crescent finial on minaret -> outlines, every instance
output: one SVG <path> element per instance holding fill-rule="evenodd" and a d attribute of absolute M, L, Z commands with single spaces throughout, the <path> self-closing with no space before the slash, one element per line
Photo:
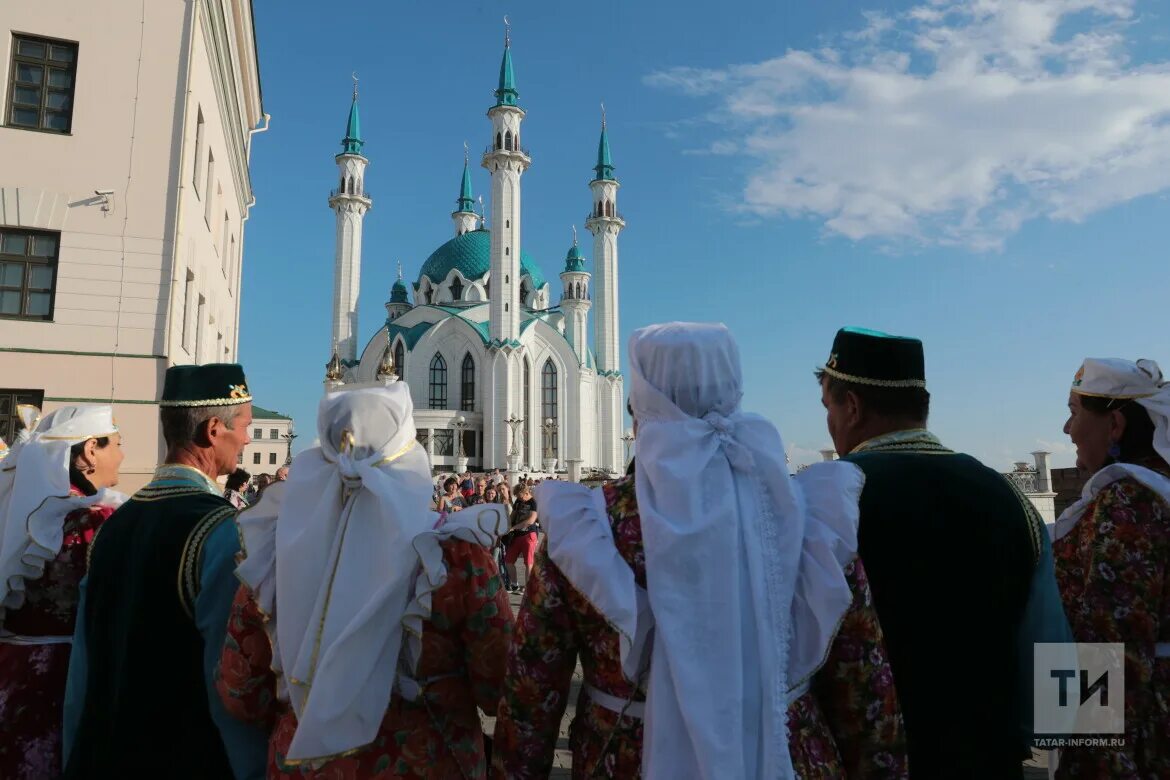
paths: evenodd
<path fill-rule="evenodd" d="M 469 146 L 467 141 L 465 140 L 463 143 L 465 154 L 465 166 L 469 160 Z"/>
<path fill-rule="evenodd" d="M 510 47 L 510 23 L 509 19 L 507 15 L 504 16 L 505 32 L 505 46 L 506 48 Z"/>
<path fill-rule="evenodd" d="M 606 127 L 606 111 L 605 106 L 603 101 L 600 105 L 601 109 L 601 122 L 603 131 Z"/>
<path fill-rule="evenodd" d="M 575 224 L 571 226 L 573 238 L 573 245 L 576 246 L 578 245 L 578 238 Z"/>
<path fill-rule="evenodd" d="M 397 280 L 401 281 L 404 279 L 402 263 L 398 260 L 397 267 Z"/>
<path fill-rule="evenodd" d="M 358 98 L 358 82 L 359 80 L 356 71 L 351 72 L 351 77 L 354 83 L 353 90 L 353 99 L 356 101 Z"/>

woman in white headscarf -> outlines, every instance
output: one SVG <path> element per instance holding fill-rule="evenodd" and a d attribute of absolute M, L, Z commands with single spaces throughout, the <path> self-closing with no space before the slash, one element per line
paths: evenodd
<path fill-rule="evenodd" d="M 1064 429 L 1076 447 L 1078 469 L 1091 475 L 1080 498 L 1055 521 L 1053 550 L 1057 581 L 1076 642 L 1125 643 L 1125 731 L 1123 747 L 1068 748 L 1061 752 L 1056 778 L 1170 778 L 1170 551 L 1170 387 L 1154 360 L 1086 359 L 1074 379 L 1068 402 L 1070 415 Z"/>
<path fill-rule="evenodd" d="M 486 504 L 444 516 L 431 511 L 431 469 L 425 450 L 417 445 L 409 389 L 398 382 L 387 387 L 331 393 L 319 403 L 319 445 L 296 456 L 287 481 L 270 485 L 257 505 L 239 515 L 245 558 L 236 572 L 244 584 L 236 598 L 217 677 L 219 695 L 233 715 L 271 728 L 268 778 L 384 778 L 411 775 L 441 778 L 481 778 L 486 772 L 483 737 L 476 708 L 493 713 L 500 693 L 513 616 L 490 551 L 508 518 L 499 505 Z"/>
<path fill-rule="evenodd" d="M 123 454 L 110 406 L 68 406 L 42 416 L 35 407 L 23 406 L 18 410 L 24 427 L 7 456 L 0 460 L 0 778 L 54 778 L 61 773 L 61 733 L 64 695 L 81 580 L 84 575 L 89 547 L 98 529 L 124 498 L 107 489 L 117 484 Z"/>
<path fill-rule="evenodd" d="M 900 712 L 863 570 L 856 559 L 858 506 L 864 476 L 856 467 L 842 463 L 817 464 L 791 479 L 778 430 L 764 418 L 741 411 L 742 381 L 738 349 L 724 325 L 673 323 L 641 329 L 630 338 L 631 406 L 639 444 L 633 474 L 592 491 L 579 485 L 548 482 L 536 491 L 547 533 L 519 615 L 495 735 L 495 769 L 508 778 L 547 777 L 577 656 L 585 675 L 571 734 L 574 777 L 647 778 L 904 778 L 905 748 Z"/>

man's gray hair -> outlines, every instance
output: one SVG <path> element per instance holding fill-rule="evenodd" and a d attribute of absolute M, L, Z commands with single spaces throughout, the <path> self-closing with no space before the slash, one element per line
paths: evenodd
<path fill-rule="evenodd" d="M 234 429 L 234 421 L 244 404 L 238 404 L 227 406 L 199 407 L 164 407 L 160 409 L 160 418 L 164 439 L 170 450 L 190 443 L 194 440 L 201 426 L 211 418 L 219 418 L 227 428 Z"/>

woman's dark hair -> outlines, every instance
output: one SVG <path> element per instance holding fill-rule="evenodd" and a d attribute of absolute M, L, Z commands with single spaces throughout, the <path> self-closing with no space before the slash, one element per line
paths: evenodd
<path fill-rule="evenodd" d="M 98 491 L 76 465 L 77 459 L 83 455 L 87 439 L 73 445 L 70 450 L 69 473 L 70 483 L 81 491 L 87 496 L 95 495 Z M 102 449 L 110 445 L 110 436 L 94 438 L 97 448 Z"/>
<path fill-rule="evenodd" d="M 234 472 L 227 477 L 226 486 L 227 490 L 239 491 L 247 483 L 250 478 L 250 474 L 245 470 L 241 468 L 237 468 Z"/>
<path fill-rule="evenodd" d="M 1107 462 L 1136 463 L 1159 457 L 1153 446 L 1154 432 L 1154 425 L 1146 409 L 1131 399 L 1113 399 L 1081 395 L 1080 400 L 1082 408 L 1098 415 L 1105 415 L 1113 411 L 1121 411 L 1126 423 L 1121 439 L 1117 442 L 1120 452 L 1118 458 L 1109 458 Z"/>
<path fill-rule="evenodd" d="M 448 491 L 451 486 L 458 486 L 459 482 L 455 477 L 448 477 L 443 483 L 443 487 L 444 491 Z"/>

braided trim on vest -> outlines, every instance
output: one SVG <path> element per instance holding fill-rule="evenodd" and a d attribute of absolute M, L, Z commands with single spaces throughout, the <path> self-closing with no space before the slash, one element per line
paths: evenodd
<path fill-rule="evenodd" d="M 230 505 L 213 511 L 200 520 L 191 531 L 184 545 L 178 568 L 177 579 L 177 592 L 180 604 L 190 619 L 194 620 L 194 605 L 201 588 L 201 572 L 202 554 L 205 541 L 212 531 L 224 520 L 235 515 L 237 510 Z"/>
<path fill-rule="evenodd" d="M 1005 476 L 1001 475 L 1016 497 L 1024 511 L 1028 526 L 1028 530 L 1033 552 L 1033 567 L 1039 564 L 1042 545 L 1040 534 L 1047 534 L 1047 529 L 1037 509 L 1032 503 L 1012 481 Z"/>

